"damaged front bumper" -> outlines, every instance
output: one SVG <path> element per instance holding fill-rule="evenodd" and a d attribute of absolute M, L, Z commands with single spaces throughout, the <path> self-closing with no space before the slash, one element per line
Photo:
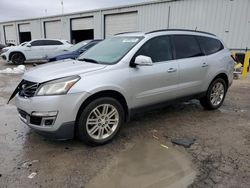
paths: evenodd
<path fill-rule="evenodd" d="M 18 111 L 20 119 L 31 128 L 37 132 L 47 137 L 54 139 L 70 139 L 74 137 L 74 126 L 77 114 L 80 107 L 83 101 L 88 97 L 88 93 L 77 93 L 64 95 L 52 96 L 37 96 L 28 98 L 22 97 L 18 95 L 16 97 L 16 104 Z"/>

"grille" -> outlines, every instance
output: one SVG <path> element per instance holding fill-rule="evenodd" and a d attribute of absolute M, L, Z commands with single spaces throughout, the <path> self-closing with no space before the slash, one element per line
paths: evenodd
<path fill-rule="evenodd" d="M 38 88 L 39 84 L 37 83 L 24 80 L 22 80 L 22 82 L 20 84 L 19 89 L 20 87 L 19 91 L 19 95 L 23 97 L 32 97 L 34 96 L 36 91 Z"/>
<path fill-rule="evenodd" d="M 24 111 L 20 109 L 18 109 L 18 111 L 21 116 L 21 117 L 26 119 L 26 117 L 28 114 Z"/>
<path fill-rule="evenodd" d="M 30 115 L 26 112 L 20 109 L 18 109 L 18 111 L 21 117 L 27 120 L 27 116 L 29 116 L 29 123 L 33 124 L 34 125 L 40 126 L 42 121 L 42 117 L 39 117 Z"/>

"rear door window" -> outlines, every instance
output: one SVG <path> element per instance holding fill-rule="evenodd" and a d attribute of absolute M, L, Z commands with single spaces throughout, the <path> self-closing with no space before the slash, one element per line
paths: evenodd
<path fill-rule="evenodd" d="M 59 41 L 55 40 L 46 40 L 44 41 L 45 45 L 62 45 L 63 43 Z"/>
<path fill-rule="evenodd" d="M 157 62 L 161 62 L 170 60 L 174 59 L 172 57 L 172 53 L 171 44 L 169 36 L 160 36 L 151 39 L 144 44 L 135 55 L 132 61 L 134 61 L 137 56 L 142 55 L 150 57 L 154 63 Z"/>
<path fill-rule="evenodd" d="M 223 49 L 224 49 L 224 47 L 220 41 L 216 39 L 207 37 L 199 36 L 197 36 L 197 38 L 199 42 L 201 47 L 207 56 L 208 55 L 209 55 L 217 52 Z"/>
<path fill-rule="evenodd" d="M 174 52 L 176 60 L 177 59 L 188 58 L 200 56 L 204 55 L 201 50 L 197 40 L 196 40 L 195 36 L 191 35 L 173 35 L 171 36 L 174 48 Z"/>

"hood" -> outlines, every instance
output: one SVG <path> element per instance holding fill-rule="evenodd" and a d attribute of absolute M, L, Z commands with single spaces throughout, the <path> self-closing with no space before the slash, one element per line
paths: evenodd
<path fill-rule="evenodd" d="M 24 74 L 23 79 L 33 82 L 37 82 L 40 83 L 51 80 L 69 76 L 78 75 L 98 70 L 102 69 L 106 67 L 106 65 L 105 65 L 90 63 L 68 59 L 64 61 L 58 61 L 54 63 L 50 63 L 45 65 L 41 65 L 28 71 Z"/>

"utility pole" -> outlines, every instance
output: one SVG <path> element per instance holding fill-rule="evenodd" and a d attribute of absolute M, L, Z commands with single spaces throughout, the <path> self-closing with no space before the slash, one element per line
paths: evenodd
<path fill-rule="evenodd" d="M 62 11 L 62 15 L 64 15 L 64 4 L 63 0 L 61 0 Z"/>
<path fill-rule="evenodd" d="M 64 22 L 64 1 L 62 0 L 61 1 L 62 14 L 61 25 L 61 34 L 60 39 L 64 38 L 63 37 L 63 33 L 64 29 L 63 30 L 65 20 Z"/>

